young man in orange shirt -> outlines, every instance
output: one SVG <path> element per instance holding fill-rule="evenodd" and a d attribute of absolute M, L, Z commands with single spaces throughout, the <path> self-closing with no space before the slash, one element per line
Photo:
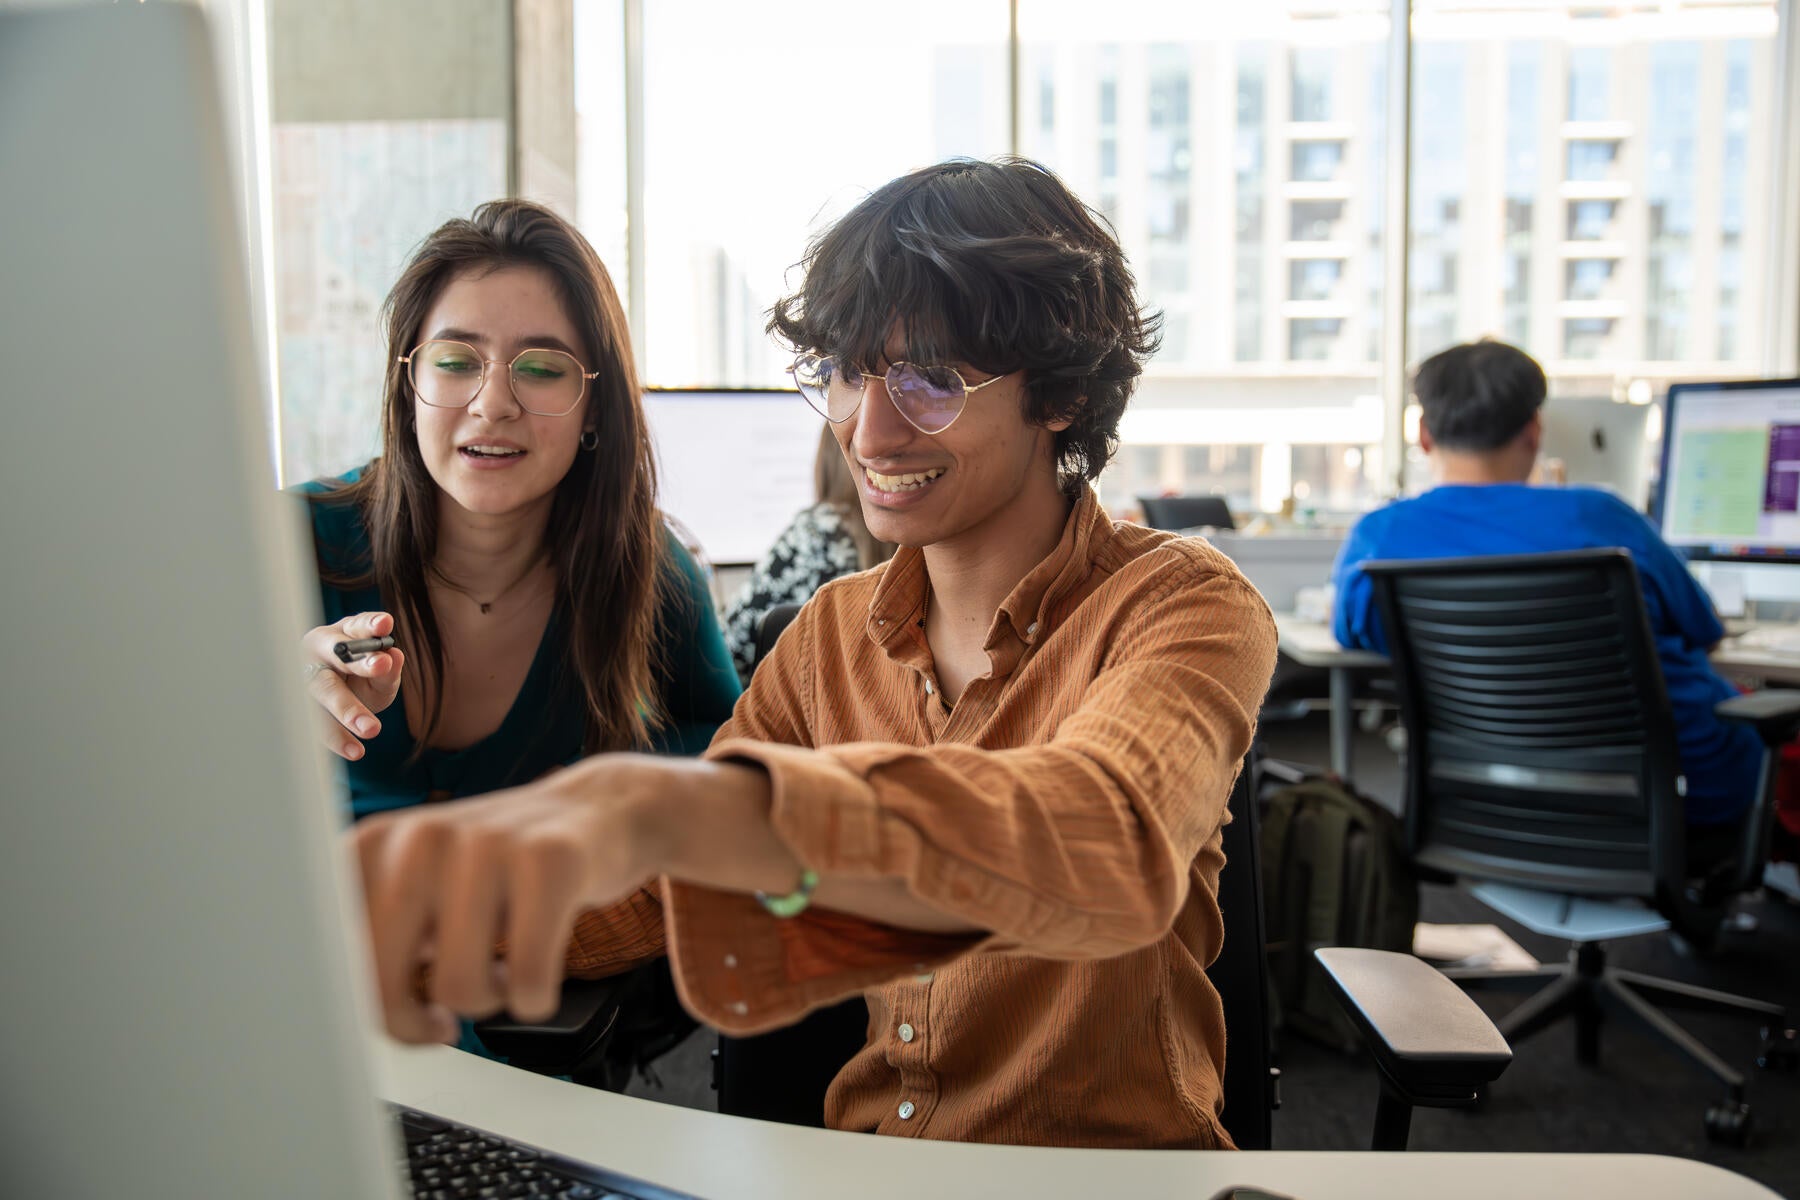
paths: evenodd
<path fill-rule="evenodd" d="M 1114 237 L 1052 174 L 1026 161 L 941 163 L 881 187 L 809 248 L 801 291 L 775 305 L 770 328 L 797 349 L 796 385 L 835 427 L 873 535 L 903 547 L 888 564 L 822 587 L 776 646 L 702 762 L 601 755 L 522 789 L 362 823 L 356 831 L 386 1024 L 403 1041 L 448 1037 L 454 1014 L 548 1016 L 564 970 L 600 975 L 667 953 L 687 1007 L 726 1032 L 762 1031 L 859 992 L 870 1003 L 871 1037 L 830 1088 L 826 1116 L 833 1128 L 974 1141 L 1124 1147 L 1229 1147 L 1218 1120 L 1225 1042 L 1219 999 L 1204 975 L 1224 936 L 1216 895 L 1226 803 L 1275 660 L 1276 633 L 1265 603 L 1226 559 L 1202 542 L 1110 521 L 1090 486 L 1116 447 L 1118 420 L 1157 337 Z"/>

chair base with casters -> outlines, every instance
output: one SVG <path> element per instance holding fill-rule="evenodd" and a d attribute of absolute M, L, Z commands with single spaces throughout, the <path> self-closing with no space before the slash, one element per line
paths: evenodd
<path fill-rule="evenodd" d="M 1513 1045 L 1568 1016 L 1575 1021 L 1577 1061 L 1590 1066 L 1599 1063 L 1600 1028 L 1607 1011 L 1623 1011 L 1634 1016 L 1725 1087 L 1725 1098 L 1705 1111 L 1705 1128 L 1710 1140 L 1743 1146 L 1754 1128 L 1754 1116 L 1746 1096 L 1746 1079 L 1650 1002 L 1652 997 L 1667 1005 L 1755 1018 L 1761 1022 L 1765 1047 L 1761 1060 L 1770 1065 L 1783 1060 L 1782 1048 L 1794 1043 L 1794 1032 L 1783 1006 L 1610 966 L 1606 960 L 1606 942 L 1670 929 L 1670 921 L 1641 906 L 1551 894 L 1505 885 L 1482 884 L 1470 891 L 1490 907 L 1542 935 L 1571 938 L 1567 962 L 1526 972 L 1453 967 L 1442 974 L 1464 986 L 1541 984 L 1540 988 L 1498 1023 L 1499 1032 Z"/>

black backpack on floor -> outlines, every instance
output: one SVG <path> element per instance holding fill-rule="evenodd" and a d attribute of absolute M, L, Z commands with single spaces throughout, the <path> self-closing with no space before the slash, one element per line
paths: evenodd
<path fill-rule="evenodd" d="M 1312 953 L 1321 946 L 1351 946 L 1410 952 L 1419 910 L 1418 880 L 1405 856 L 1399 820 L 1385 809 L 1331 777 L 1312 776 L 1264 791 L 1260 846 L 1270 973 L 1272 1025 L 1293 1030 L 1350 1053 L 1361 1044 L 1351 1022 L 1344 1014 Z"/>

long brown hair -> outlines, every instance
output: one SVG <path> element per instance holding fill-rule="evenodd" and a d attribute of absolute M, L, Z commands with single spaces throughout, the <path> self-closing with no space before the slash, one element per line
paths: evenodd
<path fill-rule="evenodd" d="M 831 425 L 825 424 L 815 459 L 815 494 L 818 502 L 831 504 L 839 513 L 844 528 L 850 535 L 856 547 L 860 570 L 866 570 L 892 557 L 897 548 L 894 544 L 878 541 L 870 532 L 864 519 L 856 483 Z"/>
<path fill-rule="evenodd" d="M 383 399 L 381 453 L 354 483 L 311 497 L 315 503 L 355 503 L 369 532 L 370 561 L 348 567 L 319 558 L 326 583 L 342 588 L 376 587 L 391 608 L 429 698 L 417 747 L 426 745 L 441 722 L 446 652 L 426 586 L 437 547 L 438 490 L 417 447 L 414 402 L 401 357 L 413 349 L 429 311 L 447 284 L 464 273 L 527 265 L 548 271 L 581 337 L 582 361 L 599 375 L 590 384 L 583 416 L 598 438 L 595 449 L 581 451 L 556 489 L 545 544 L 554 570 L 563 644 L 557 658 L 586 703 L 585 753 L 640 746 L 665 717 L 652 679 L 662 599 L 672 584 L 661 518 L 656 506 L 655 466 L 624 312 L 605 268 L 584 236 L 550 210 L 523 200 L 498 200 L 478 207 L 469 220 L 449 220 L 425 240 L 401 274 L 383 307 L 388 353 Z"/>

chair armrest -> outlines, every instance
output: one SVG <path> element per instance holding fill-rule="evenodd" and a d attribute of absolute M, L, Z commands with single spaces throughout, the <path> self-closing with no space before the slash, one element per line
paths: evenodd
<path fill-rule="evenodd" d="M 556 1013 L 541 1023 L 524 1023 L 504 1012 L 475 1022 L 474 1030 L 489 1050 L 519 1068 L 543 1074 L 576 1075 L 596 1065 L 619 1017 L 622 1007 L 624 975 L 592 980 L 565 979 Z"/>
<path fill-rule="evenodd" d="M 1358 1027 L 1384 1076 L 1414 1104 L 1451 1105 L 1471 1102 L 1476 1089 L 1500 1076 L 1513 1058 L 1504 1037 L 1475 1002 L 1454 983 L 1425 962 L 1405 953 L 1348 947 L 1327 947 L 1314 951 L 1347 1014 Z"/>
<path fill-rule="evenodd" d="M 1714 710 L 1719 719 L 1750 725 L 1767 745 L 1774 746 L 1792 739 L 1800 730 L 1800 690 L 1765 690 L 1730 698 L 1717 704 Z"/>

